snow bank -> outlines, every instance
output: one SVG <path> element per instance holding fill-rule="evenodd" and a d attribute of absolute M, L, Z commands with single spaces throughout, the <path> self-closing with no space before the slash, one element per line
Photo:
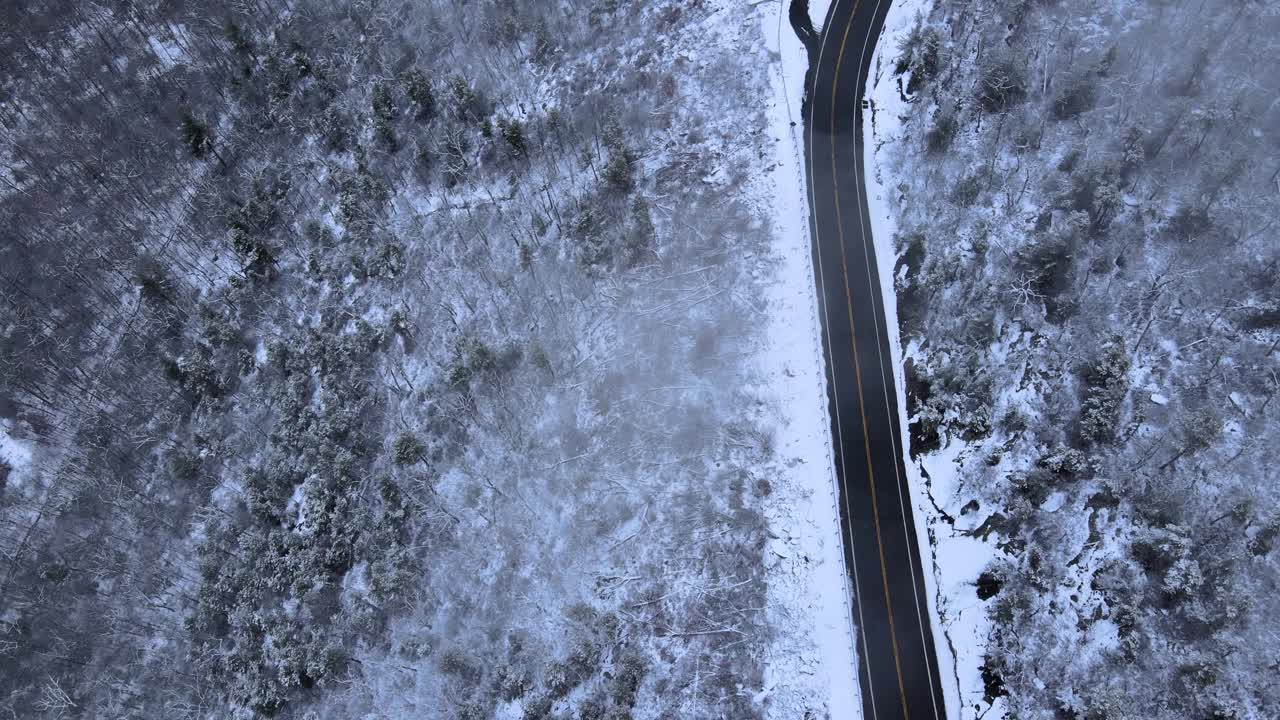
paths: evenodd
<path fill-rule="evenodd" d="M 831 5 L 831 0 L 811 0 L 809 3 L 809 13 L 815 30 L 821 32 L 825 24 L 827 14 Z M 785 24 L 786 17 L 785 12 L 786 6 L 790 0 L 781 0 L 780 4 L 782 7 L 782 16 Z M 802 66 L 801 78 L 803 78 L 803 71 L 805 66 Z M 799 48 L 798 40 L 796 44 Z"/>

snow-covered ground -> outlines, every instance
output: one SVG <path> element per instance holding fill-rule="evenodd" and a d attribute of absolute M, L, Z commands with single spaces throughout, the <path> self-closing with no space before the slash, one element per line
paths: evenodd
<path fill-rule="evenodd" d="M 30 471 L 33 453 L 33 445 L 29 442 L 17 437 L 13 433 L 12 423 L 7 420 L 0 420 L 0 460 L 8 469 L 8 475 L 0 485 L 0 493 L 7 487 L 19 487 L 25 477 Z"/>
<path fill-rule="evenodd" d="M 953 516 L 960 516 L 959 507 L 947 507 L 955 497 L 956 465 L 963 447 L 958 442 L 921 458 L 927 481 L 905 445 L 902 450 L 909 481 L 918 543 L 926 565 L 923 573 L 931 601 L 929 606 L 949 718 L 968 717 L 963 709 L 976 707 L 984 694 L 980 670 L 987 629 L 986 605 L 974 593 L 975 581 L 996 552 L 992 546 L 975 538 L 961 535 L 940 516 L 938 502 Z M 928 11 L 929 0 L 896 0 L 889 11 L 875 54 L 866 92 L 875 109 L 864 124 L 864 170 L 887 325 L 894 330 L 889 333 L 900 417 L 901 437 L 909 441 L 903 366 L 904 352 L 900 341 L 893 274 L 897 256 L 893 241 L 897 228 L 889 189 L 900 184 L 882 168 L 882 144 L 901 133 L 901 117 L 909 112 L 891 71 L 898 50 L 918 16 Z"/>
<path fill-rule="evenodd" d="M 760 357 L 761 374 L 767 386 L 762 389 L 776 406 L 780 420 L 776 428 L 776 484 L 767 513 L 773 538 L 768 549 L 771 619 L 777 632 L 766 662 L 766 717 L 789 718 L 824 716 L 837 720 L 861 717 L 854 637 L 837 510 L 837 498 L 826 397 L 826 384 L 810 249 L 809 213 L 805 191 L 800 103 L 807 61 L 804 49 L 788 25 L 785 1 L 765 4 L 759 14 L 760 27 L 773 61 L 770 70 L 769 131 L 776 142 L 774 163 L 767 176 L 758 178 L 756 196 L 766 200 L 764 209 L 772 219 L 776 273 L 768 289 L 769 347 Z M 827 2 L 811 3 L 815 25 L 822 23 Z"/>
<path fill-rule="evenodd" d="M 1176 123 L 1186 108 L 1219 105 L 1221 87 L 1242 83 L 1258 56 L 1243 61 L 1232 41 L 1196 58 L 1168 42 L 1190 31 L 1224 37 L 1244 26 L 1253 7 L 1185 15 L 1135 8 L 1119 17 L 1085 4 L 1040 4 L 1024 13 L 972 13 L 970 6 L 899 0 L 881 43 L 866 171 L 878 180 L 871 197 L 886 302 L 902 287 L 904 348 L 894 348 L 897 369 L 905 356 L 919 372 L 924 432 L 936 433 L 942 447 L 910 464 L 919 530 L 929 533 L 940 655 L 953 654 L 956 671 L 946 687 L 952 717 L 1274 717 L 1274 663 L 1256 676 L 1255 628 L 1272 618 L 1261 595 L 1246 588 L 1275 574 L 1260 558 L 1272 552 L 1269 545 L 1239 562 L 1226 560 L 1261 521 L 1235 508 L 1273 507 L 1238 438 L 1265 436 L 1269 396 L 1247 395 L 1262 364 L 1216 372 L 1226 358 L 1273 356 L 1275 336 L 1243 331 L 1259 324 L 1239 319 L 1231 330 L 1219 307 L 1249 307 L 1256 287 L 1239 281 L 1254 263 L 1275 264 L 1270 220 L 1249 213 L 1274 204 L 1273 166 L 1253 176 L 1246 161 L 1213 180 L 1232 223 L 1255 233 L 1178 233 L 1188 203 L 1207 208 L 1216 201 L 1186 183 L 1206 165 L 1200 143 L 1226 138 L 1245 154 L 1239 137 Z M 1104 207 L 1085 233 L 1062 212 L 1061 191 L 1110 161 L 1127 180 Z M 993 51 L 1014 59 L 1009 74 L 1040 78 L 1010 107 L 960 103 L 988 74 Z M 911 266 L 893 272 L 895 219 L 911 242 Z M 1043 261 L 1035 254 L 1051 223 L 1063 244 L 1062 260 Z M 1056 80 L 1078 75 L 1093 77 L 1082 107 Z M 899 62 L 899 39 L 932 7 L 906 58 Z M 1033 275 L 1062 285 L 1024 296 L 1019 280 Z M 1216 582 L 1184 581 L 1193 566 L 1219 568 Z M 1202 76 L 1172 100 L 1165 79 Z M 1167 312 L 1152 288 L 1178 284 Z M 1080 34 L 1070 43 L 1042 42 L 1064 27 Z M 1191 682 L 1183 680 L 1201 657 L 1212 669 Z M 1118 105 L 1133 109 L 1121 125 L 1110 111 Z M 1253 117 L 1268 116 L 1276 105 L 1262 100 Z M 916 88 L 910 105 L 897 95 L 902 85 Z M 1113 47 L 1140 49 L 1115 59 Z"/>

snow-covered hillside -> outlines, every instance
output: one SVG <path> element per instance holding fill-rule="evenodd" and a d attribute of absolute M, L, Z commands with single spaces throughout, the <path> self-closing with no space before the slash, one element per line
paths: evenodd
<path fill-rule="evenodd" d="M 1262 158 L 1277 139 L 1276 79 L 1265 69 L 1279 59 L 1274 12 L 1258 4 L 1034 4 L 985 0 L 971 3 L 920 3 L 919 19 L 882 43 L 875 79 L 875 116 L 868 167 L 878 183 L 882 267 L 893 267 L 918 509 L 929 519 L 940 626 L 957 663 L 954 689 L 962 717 L 1267 718 L 1277 704 L 1273 648 L 1278 523 L 1272 452 L 1277 433 L 1277 251 L 1275 163 Z"/>
<path fill-rule="evenodd" d="M 1 659 L 0 708 L 17 717 L 715 718 L 853 716 L 852 654 L 834 513 L 799 159 L 788 118 L 798 100 L 794 42 L 780 31 L 781 3 L 671 2 L 569 4 L 266 0 L 238 4 L 14 4 L 3 11 L 2 203 L 9 228 L 0 250 L 0 438 Z"/>

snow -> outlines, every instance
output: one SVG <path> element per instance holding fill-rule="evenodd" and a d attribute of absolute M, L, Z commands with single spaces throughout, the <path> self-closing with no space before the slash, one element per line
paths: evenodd
<path fill-rule="evenodd" d="M 1238 410 L 1246 406 L 1246 401 L 1242 394 L 1236 391 L 1228 393 L 1228 398 Z"/>
<path fill-rule="evenodd" d="M 10 470 L 6 481 L 0 488 L 6 487 L 15 488 L 20 487 L 25 479 L 31 472 L 33 463 L 34 445 L 30 442 L 14 436 L 11 420 L 0 420 L 0 460 L 9 466 Z"/>
<path fill-rule="evenodd" d="M 831 0 L 811 0 L 809 4 L 809 13 L 815 30 L 821 32 L 825 23 L 827 14 L 831 5 Z M 786 19 L 785 10 L 784 6 L 782 17 L 785 23 Z M 784 5 L 790 0 L 781 0 L 780 5 Z M 797 40 L 797 46 L 800 46 Z"/>
<path fill-rule="evenodd" d="M 767 550 L 770 582 L 768 596 L 771 619 L 778 631 L 766 662 L 764 689 L 765 716 L 770 718 L 827 717 L 838 720 L 862 717 L 848 580 L 841 541 L 823 358 L 808 223 L 808 202 L 804 187 L 801 102 L 807 54 L 788 24 L 785 1 L 765 6 L 760 17 L 769 52 L 776 60 L 770 70 L 772 97 L 768 110 L 769 130 L 776 141 L 775 163 L 757 195 L 768 197 L 777 265 L 767 293 L 769 347 L 758 358 L 769 396 L 782 418 L 775 430 L 778 450 L 777 484 L 766 513 L 774 537 Z M 827 9 L 824 1 L 811 4 L 811 14 L 820 21 Z"/>
<path fill-rule="evenodd" d="M 923 457 L 921 463 L 929 478 L 928 495 L 947 503 L 946 512 L 957 518 L 955 528 L 948 528 L 931 503 L 921 498 L 924 482 L 916 465 L 908 462 L 907 471 L 910 478 L 918 529 L 926 525 L 937 528 L 937 543 L 932 547 L 933 569 L 924 575 L 935 603 L 930 607 L 949 718 L 973 717 L 961 711 L 981 706 L 984 688 L 980 670 L 989 629 L 987 603 L 978 598 L 975 590 L 976 580 L 996 555 L 995 547 L 965 533 L 979 527 L 986 518 L 985 514 L 975 513 L 959 514 L 965 502 L 958 486 L 958 467 L 963 461 L 964 443 L 952 442 L 940 450 Z M 922 538 L 922 554 L 929 545 Z"/>
<path fill-rule="evenodd" d="M 189 59 L 179 43 L 180 40 L 185 41 L 185 28 L 178 26 L 172 30 L 178 37 L 163 38 L 152 35 L 147 38 L 148 45 L 156 59 L 166 71 L 177 65 L 187 63 Z"/>
<path fill-rule="evenodd" d="M 1041 504 L 1040 509 L 1046 512 L 1056 512 L 1061 509 L 1067 498 L 1067 494 L 1062 492 L 1054 492 Z"/>
<path fill-rule="evenodd" d="M 915 519 L 917 542 L 921 550 L 931 620 L 948 717 L 966 717 L 961 709 L 975 707 L 982 698 L 981 655 L 989 629 L 984 602 L 978 599 L 973 587 L 978 576 L 994 556 L 995 548 L 975 538 L 957 534 L 958 528 L 948 528 L 934 502 L 943 502 L 947 513 L 956 517 L 964 503 L 957 489 L 957 463 L 963 460 L 963 444 L 953 443 L 921 459 L 929 480 L 927 486 L 920 467 L 910 460 L 907 446 L 902 448 Z M 900 0 L 891 6 L 875 51 L 867 93 L 875 112 L 864 116 L 865 173 L 871 222 L 887 325 L 898 328 L 893 272 L 897 260 L 893 244 L 896 227 L 888 189 L 899 184 L 882 176 L 877 150 L 879 143 L 902 133 L 899 117 L 909 113 L 888 71 L 892 66 L 894 56 L 918 15 L 927 12 L 928 0 Z M 902 348 L 898 332 L 889 332 L 902 438 L 909 438 Z M 981 518 L 972 519 L 975 526 L 981 523 Z M 970 520 L 966 515 L 958 523 Z"/>

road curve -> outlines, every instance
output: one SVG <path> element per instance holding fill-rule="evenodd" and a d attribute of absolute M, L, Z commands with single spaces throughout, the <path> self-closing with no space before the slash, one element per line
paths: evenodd
<path fill-rule="evenodd" d="M 853 582 L 853 621 L 858 630 L 859 677 L 866 720 L 942 719 L 946 713 L 907 481 L 888 333 L 897 331 L 886 324 L 863 178 L 862 101 L 874 48 L 892 0 L 833 0 L 820 35 L 797 25 L 808 22 L 792 9 L 792 22 L 810 54 L 805 118 L 806 160 L 815 271 L 828 372 L 828 389 L 845 556 Z"/>

